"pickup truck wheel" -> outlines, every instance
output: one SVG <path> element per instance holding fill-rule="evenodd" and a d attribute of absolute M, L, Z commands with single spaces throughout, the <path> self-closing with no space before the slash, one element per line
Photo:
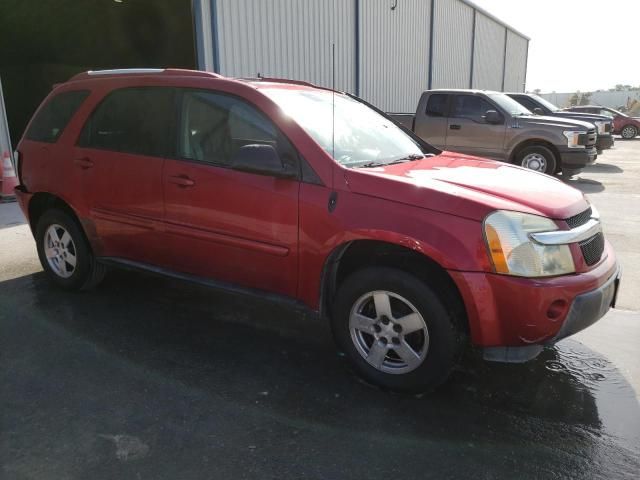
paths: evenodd
<path fill-rule="evenodd" d="M 516 159 L 519 166 L 550 175 L 553 175 L 556 171 L 556 161 L 554 153 L 545 146 L 528 146 L 522 150 L 517 154 Z"/>
<path fill-rule="evenodd" d="M 627 139 L 634 139 L 638 132 L 636 127 L 632 125 L 627 125 L 621 130 L 621 134 L 622 138 Z"/>
<path fill-rule="evenodd" d="M 60 210 L 49 210 L 43 214 L 37 223 L 35 236 L 39 258 L 44 270 L 51 280 L 61 287 L 70 290 L 80 290 L 92 288 L 101 281 L 105 273 L 105 266 L 96 262 L 84 234 L 74 219 L 68 214 Z"/>
<path fill-rule="evenodd" d="M 332 330 L 337 343 L 347 356 L 357 372 L 368 381 L 385 388 L 402 391 L 423 391 L 433 389 L 445 381 L 455 365 L 462 347 L 464 337 L 438 295 L 427 285 L 415 277 L 402 271 L 389 268 L 368 268 L 352 274 L 340 286 L 335 302 L 332 319 Z"/>

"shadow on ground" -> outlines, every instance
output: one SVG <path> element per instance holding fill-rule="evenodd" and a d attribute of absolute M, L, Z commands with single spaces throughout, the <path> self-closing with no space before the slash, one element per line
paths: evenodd
<path fill-rule="evenodd" d="M 584 193 L 597 193 L 601 192 L 605 190 L 605 186 L 601 182 L 594 180 L 590 179 L 582 178 L 578 175 L 569 179 L 565 179 L 564 182 L 569 185 L 580 190 Z"/>
<path fill-rule="evenodd" d="M 4 478 L 284 478 L 379 478 L 395 476 L 446 478 L 478 477 L 559 478 L 596 477 L 633 478 L 640 467 L 640 409 L 631 387 L 610 362 L 577 342 L 566 340 L 526 365 L 496 365 L 469 359 L 436 394 L 412 396 L 388 393 L 365 384 L 350 373 L 344 358 L 335 351 L 328 328 L 318 320 L 302 317 L 273 305 L 162 278 L 121 271 L 112 272 L 99 290 L 75 295 L 52 288 L 42 273 L 0 283 L 0 403 L 3 407 L 0 452 Z"/>

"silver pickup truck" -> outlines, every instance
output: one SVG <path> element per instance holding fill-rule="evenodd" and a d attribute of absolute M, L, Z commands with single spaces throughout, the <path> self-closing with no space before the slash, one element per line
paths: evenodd
<path fill-rule="evenodd" d="M 422 95 L 415 114 L 389 114 L 396 122 L 410 130 L 429 143 L 441 149 L 500 160 L 552 175 L 562 172 L 563 177 L 569 177 L 579 172 L 586 166 L 595 162 L 597 155 L 596 149 L 597 133 L 593 124 L 576 120 L 535 115 L 516 101 L 502 93 L 489 91 L 452 89 L 425 91 Z"/>

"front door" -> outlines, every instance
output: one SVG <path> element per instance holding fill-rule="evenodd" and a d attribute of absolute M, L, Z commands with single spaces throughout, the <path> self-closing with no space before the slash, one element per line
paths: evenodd
<path fill-rule="evenodd" d="M 496 107 L 479 95 L 469 94 L 455 94 L 452 99 L 448 123 L 446 149 L 453 151 L 501 160 L 505 160 L 504 143 L 506 128 L 504 121 L 499 124 L 493 124 L 487 123 L 484 117 L 488 110 L 500 111 Z"/>
<path fill-rule="evenodd" d="M 100 103 L 83 128 L 73 160 L 83 191 L 84 200 L 101 245 L 100 255 L 123 258 L 146 263 L 161 264 L 163 255 L 158 229 L 162 225 L 163 210 L 162 172 L 164 160 L 172 145 L 171 132 L 174 104 L 174 93 L 172 89 L 155 87 L 125 88 L 112 92 Z"/>
<path fill-rule="evenodd" d="M 236 97 L 210 91 L 184 89 L 179 100 L 181 122 L 178 128 L 178 159 L 166 161 L 163 177 L 165 200 L 165 230 L 173 268 L 179 271 L 291 296 L 297 294 L 298 228 L 298 205 L 299 181 L 237 171 L 230 168 L 233 156 L 241 146 L 251 144 L 268 144 L 274 146 L 282 158 L 295 163 L 297 157 L 290 144 L 267 117 L 251 105 Z"/>

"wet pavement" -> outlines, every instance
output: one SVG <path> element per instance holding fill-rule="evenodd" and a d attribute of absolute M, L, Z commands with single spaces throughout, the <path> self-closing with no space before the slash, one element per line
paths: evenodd
<path fill-rule="evenodd" d="M 593 327 L 544 351 L 538 359 L 522 365 L 488 364 L 471 355 L 445 386 L 435 394 L 413 396 L 385 392 L 359 381 L 349 370 L 344 358 L 336 353 L 327 325 L 271 304 L 150 275 L 124 271 L 111 271 L 99 289 L 87 293 L 67 293 L 51 287 L 42 274 L 26 225 L 9 225 L 10 207 L 0 207 L 0 278 L 0 479 L 90 479 L 295 478 L 330 479 L 399 478 L 635 478 L 640 470 L 640 353 L 640 314 L 632 311 L 613 311 Z M 626 308 L 633 310 L 638 298 L 628 297 Z"/>

